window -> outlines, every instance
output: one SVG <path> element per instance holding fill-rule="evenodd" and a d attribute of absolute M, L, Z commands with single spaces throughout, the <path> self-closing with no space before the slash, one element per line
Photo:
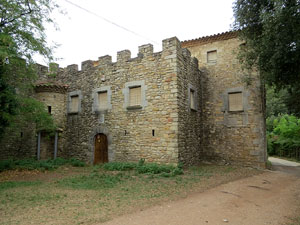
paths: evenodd
<path fill-rule="evenodd" d="M 81 100 L 82 98 L 81 91 L 73 91 L 68 94 L 68 105 L 67 110 L 68 108 L 68 113 L 72 114 L 76 113 L 80 113 L 81 111 Z"/>
<path fill-rule="evenodd" d="M 213 50 L 215 51 L 211 51 L 207 52 L 207 63 L 216 63 L 217 61 L 217 50 Z"/>
<path fill-rule="evenodd" d="M 79 100 L 79 96 L 78 95 L 76 96 L 71 96 L 71 110 L 69 111 L 74 112 L 78 112 Z"/>
<path fill-rule="evenodd" d="M 194 110 L 192 111 L 197 111 L 197 92 L 194 86 L 190 84 L 188 84 L 188 103 L 189 109 Z"/>
<path fill-rule="evenodd" d="M 195 91 L 191 89 L 190 90 L 190 108 L 195 110 L 196 109 L 195 104 Z"/>
<path fill-rule="evenodd" d="M 105 113 L 110 109 L 112 109 L 111 98 L 112 93 L 111 92 L 111 87 L 109 86 L 104 86 L 93 90 L 92 96 L 93 98 L 92 112 L 97 113 Z"/>
<path fill-rule="evenodd" d="M 229 111 L 233 112 L 234 111 L 243 111 L 243 99 L 242 92 L 238 92 L 234 93 L 229 93 L 228 99 L 229 101 Z"/>
<path fill-rule="evenodd" d="M 48 108 L 48 114 L 52 115 L 51 114 L 51 106 L 46 107 Z"/>
<path fill-rule="evenodd" d="M 107 91 L 103 92 L 98 92 L 98 100 L 99 110 L 107 109 L 108 107 L 108 96 Z"/>
<path fill-rule="evenodd" d="M 124 95 L 124 102 L 123 107 L 128 110 L 143 109 L 147 106 L 146 95 L 147 86 L 145 85 L 145 81 L 143 80 L 141 81 L 133 81 L 125 83 L 125 87 L 122 91 Z"/>
<path fill-rule="evenodd" d="M 138 87 L 131 87 L 129 90 L 129 106 L 140 106 L 141 104 L 141 88 L 140 86 Z"/>

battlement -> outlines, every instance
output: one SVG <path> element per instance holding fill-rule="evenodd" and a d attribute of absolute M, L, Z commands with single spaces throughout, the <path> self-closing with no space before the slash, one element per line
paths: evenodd
<path fill-rule="evenodd" d="M 100 56 L 96 61 L 90 60 L 86 60 L 81 63 L 81 71 L 86 71 L 92 68 L 99 67 L 107 66 L 116 64 L 120 64 L 129 63 L 134 60 L 139 59 L 147 59 L 148 57 L 152 57 L 156 58 L 163 57 L 164 60 L 175 58 L 178 54 L 182 54 L 186 59 L 191 60 L 196 60 L 191 58 L 191 54 L 188 49 L 181 49 L 181 43 L 176 36 L 162 41 L 162 52 L 154 52 L 153 44 L 148 44 L 142 45 L 138 47 L 138 52 L 137 57 L 131 59 L 131 54 L 130 50 L 124 50 L 117 52 L 117 58 L 116 62 L 112 62 L 112 58 L 110 55 Z M 69 65 L 65 68 L 60 68 L 58 64 L 52 62 L 48 67 L 41 65 L 37 65 L 38 71 L 41 78 L 49 74 L 55 75 L 59 72 L 74 73 L 79 72 L 79 66 L 76 64 Z"/>

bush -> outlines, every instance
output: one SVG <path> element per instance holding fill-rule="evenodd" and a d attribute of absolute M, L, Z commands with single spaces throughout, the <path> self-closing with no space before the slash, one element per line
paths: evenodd
<path fill-rule="evenodd" d="M 300 119 L 292 115 L 282 115 L 277 117 L 271 117 L 267 119 L 267 142 L 268 154 L 293 158 L 300 160 Z"/>
<path fill-rule="evenodd" d="M 4 171 L 5 170 L 11 170 L 15 168 L 15 164 L 13 160 L 9 159 L 10 160 L 1 160 L 0 163 L 0 172 Z"/>
<path fill-rule="evenodd" d="M 107 163 L 103 165 L 103 169 L 110 171 L 125 171 L 134 170 L 139 174 L 161 174 L 161 176 L 166 177 L 174 176 L 183 174 L 183 172 L 182 165 L 180 164 L 176 167 L 172 165 L 161 164 L 153 163 L 145 163 L 145 159 L 141 159 L 138 163 L 126 162 L 113 162 Z"/>
<path fill-rule="evenodd" d="M 137 167 L 137 163 L 125 162 L 109 162 L 111 163 L 107 163 L 103 165 L 103 167 L 105 170 L 112 171 L 126 171 L 134 169 Z"/>
<path fill-rule="evenodd" d="M 74 167 L 82 167 L 86 166 L 86 163 L 77 159 L 73 158 L 69 160 L 69 164 L 73 166 Z"/>

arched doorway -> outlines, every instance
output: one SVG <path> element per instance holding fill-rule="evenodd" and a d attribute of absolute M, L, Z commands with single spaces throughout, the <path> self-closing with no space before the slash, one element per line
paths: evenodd
<path fill-rule="evenodd" d="M 107 137 L 106 135 L 102 133 L 98 133 L 97 135 L 96 133 L 94 140 L 95 140 L 94 145 L 94 164 L 96 164 L 108 162 L 108 144 Z"/>

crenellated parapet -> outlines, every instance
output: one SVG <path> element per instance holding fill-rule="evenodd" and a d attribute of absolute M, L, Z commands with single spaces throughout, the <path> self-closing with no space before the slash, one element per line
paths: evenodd
<path fill-rule="evenodd" d="M 66 73 L 84 72 L 92 68 L 102 67 L 116 65 L 125 65 L 126 63 L 130 63 L 135 60 L 147 60 L 152 57 L 157 59 L 162 58 L 165 60 L 169 59 L 174 58 L 178 55 L 181 54 L 188 59 L 196 62 L 196 59 L 192 58 L 191 55 L 187 49 L 181 49 L 181 43 L 176 36 L 162 41 L 162 52 L 154 52 L 153 49 L 154 49 L 152 44 L 148 44 L 142 45 L 138 47 L 138 52 L 137 57 L 132 58 L 130 50 L 124 50 L 117 52 L 117 58 L 116 62 L 112 62 L 112 57 L 109 55 L 102 56 L 98 58 L 99 59 L 94 61 L 92 60 L 87 60 L 81 63 L 81 70 L 78 70 L 78 65 L 74 64 L 70 65 L 63 69 Z"/>

